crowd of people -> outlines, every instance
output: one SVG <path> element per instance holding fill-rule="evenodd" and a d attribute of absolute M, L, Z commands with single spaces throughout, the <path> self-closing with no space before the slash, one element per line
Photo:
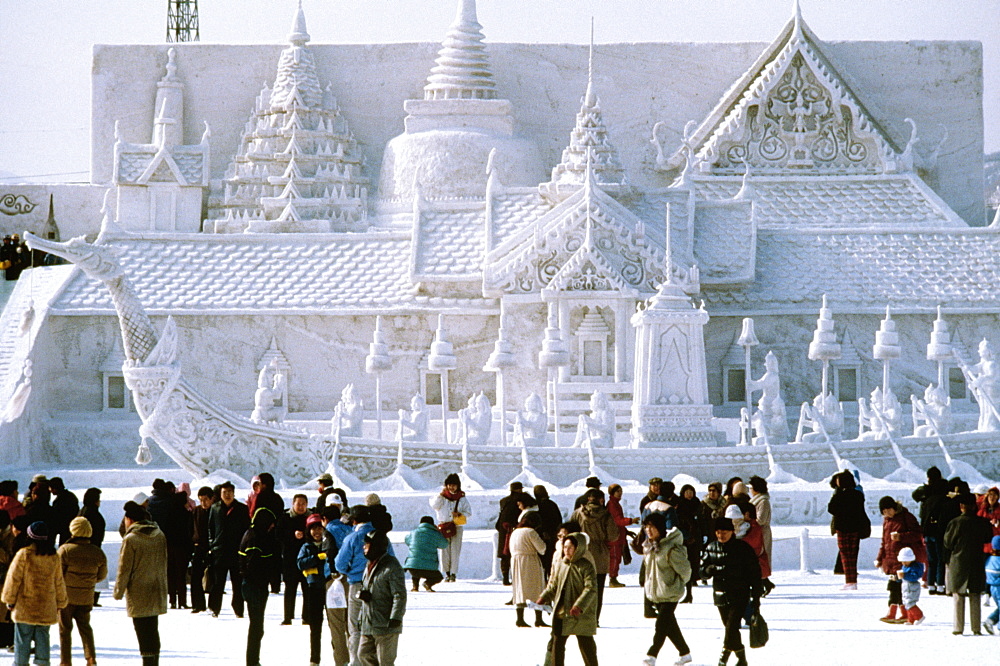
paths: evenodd
<path fill-rule="evenodd" d="M 148 496 L 142 493 L 124 505 L 119 529 L 122 539 L 113 596 L 124 600 L 144 665 L 158 663 L 160 648 L 158 618 L 170 608 L 220 616 L 228 579 L 232 614 L 248 618 L 246 664 L 258 666 L 269 594 L 283 594 L 283 625 L 292 624 L 301 590 L 300 620 L 309 627 L 310 665 L 321 663 L 324 626 L 328 627 L 335 665 L 394 665 L 406 607 L 408 573 L 412 592 L 435 592 L 438 584 L 457 580 L 464 531 L 473 510 L 457 474 L 449 474 L 429 502 L 429 511 L 403 539 L 409 553 L 401 563 L 389 538 L 393 517 L 374 492 L 354 507 L 328 474 L 319 477 L 315 504 L 305 493 L 295 493 L 287 510 L 270 474 L 262 472 L 252 480 L 252 492 L 241 502 L 232 483 L 198 489 L 195 502 L 187 485 L 156 479 Z M 575 635 L 585 664 L 598 664 L 596 641 L 606 587 L 625 587 L 618 578 L 621 565 L 639 555 L 645 617 L 655 619 L 653 639 L 642 664 L 654 666 L 667 639 L 678 653 L 676 665 L 691 663 L 691 652 L 675 614 L 678 604 L 692 603 L 694 586 L 708 583 L 725 632 L 719 664 L 748 664 L 740 628 L 755 624 L 762 599 L 771 592 L 771 506 L 766 479 L 755 477 L 710 483 L 705 498 L 698 498 L 694 487 L 651 478 L 634 517 L 622 505 L 622 487 L 612 483 L 605 492 L 595 476 L 566 517 L 541 484 L 528 491 L 515 481 L 497 507 L 497 554 L 504 585 L 510 586 L 516 627 L 549 629 L 545 664 L 563 665 L 568 638 Z M 74 623 L 88 664 L 97 663 L 90 613 L 101 600 L 95 587 L 109 575 L 102 544 L 106 531 L 98 487 L 86 490 L 81 504 L 60 479 L 37 475 L 21 498 L 16 480 L 0 481 L 0 574 L 3 580 L 0 646 L 14 649 L 15 664 L 48 663 L 50 625 L 59 624 L 60 664 L 71 664 Z M 996 633 L 1000 612 L 1000 492 L 994 487 L 976 496 L 961 479 L 944 480 L 936 467 L 927 470 L 927 482 L 912 493 L 920 508 L 918 519 L 891 496 L 878 500 L 884 528 L 875 564 L 888 578 L 889 610 L 882 622 L 918 624 L 925 618 L 918 604 L 922 590 L 954 596 L 954 633 L 963 634 L 966 605 L 973 633 Z M 859 542 L 872 534 L 857 473 L 844 471 L 832 476 L 833 495 L 828 506 L 846 590 L 856 590 Z M 997 608 L 981 622 L 981 593 L 991 593 Z"/>

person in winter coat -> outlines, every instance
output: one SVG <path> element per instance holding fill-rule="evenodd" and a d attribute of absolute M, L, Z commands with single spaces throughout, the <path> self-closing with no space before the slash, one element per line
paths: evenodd
<path fill-rule="evenodd" d="M 332 538 L 326 530 L 319 515 L 313 513 L 306 521 L 309 537 L 300 549 L 297 559 L 297 565 L 306 582 L 303 588 L 304 605 L 310 630 L 310 663 L 316 665 L 320 664 L 322 631 L 327 583 L 332 577 L 331 561 L 336 555 L 335 545 Z M 339 640 L 334 643 L 335 649 L 335 662 L 339 665 L 350 659 L 350 655 L 345 653 L 344 640 Z M 341 654 L 337 655 L 337 646 L 341 646 Z"/>
<path fill-rule="evenodd" d="M 740 634 L 740 626 L 748 605 L 758 606 L 762 590 L 760 560 L 748 543 L 735 538 L 733 521 L 727 517 L 716 521 L 716 540 L 708 544 L 703 555 L 701 573 L 704 579 L 713 578 L 713 601 L 719 611 L 725 630 L 723 650 L 719 662 L 720 666 L 725 665 L 733 652 L 737 657 L 736 666 L 748 666 Z"/>
<path fill-rule="evenodd" d="M 429 499 L 430 506 L 434 511 L 438 525 L 454 524 L 454 534 L 447 536 L 449 546 L 441 551 L 441 568 L 445 573 L 445 582 L 455 582 L 459 566 L 464 526 L 472 513 L 471 505 L 461 489 L 461 480 L 457 474 L 451 473 L 445 478 L 442 491 Z"/>
<path fill-rule="evenodd" d="M 996 487 L 989 488 L 979 504 L 978 515 L 986 519 L 991 525 L 993 532 L 993 536 L 1000 536 L 1000 490 Z M 984 548 L 984 553 L 989 556 L 992 551 L 992 547 L 988 544 Z"/>
<path fill-rule="evenodd" d="M 14 555 L 14 541 L 15 537 L 10 518 L 6 511 L 0 510 L 0 590 L 1 590 Z M 14 626 L 9 616 L 9 611 L 5 605 L 0 604 L 0 650 L 7 649 L 13 649 L 14 637 Z"/>
<path fill-rule="evenodd" d="M 275 517 L 274 538 L 280 543 L 286 531 L 285 510 L 284 499 L 274 491 L 275 483 L 273 475 L 267 472 L 263 472 L 257 475 L 260 482 L 254 502 L 254 507 L 250 512 L 251 517 L 260 508 L 268 508 Z M 279 594 L 283 567 L 279 566 L 275 569 L 271 568 L 272 578 L 269 583 L 272 594 Z M 282 559 L 282 552 L 280 548 L 276 556 L 279 563 Z"/>
<path fill-rule="evenodd" d="M 691 593 L 687 585 L 691 577 L 692 570 L 682 531 L 676 528 L 667 529 L 663 515 L 654 513 L 649 515 L 642 525 L 647 537 L 644 547 L 644 559 L 646 575 L 644 585 L 644 595 L 655 608 L 657 617 L 652 644 L 647 652 L 647 657 L 643 662 L 644 666 L 654 666 L 665 639 L 669 638 L 679 654 L 676 664 L 691 663 L 690 650 L 678 625 L 675 615 L 676 606 L 684 593 Z"/>
<path fill-rule="evenodd" d="M 922 580 L 925 570 L 924 564 L 916 561 L 916 556 L 911 548 L 902 548 L 898 553 L 897 557 L 901 565 L 899 576 L 902 584 L 902 598 L 903 606 L 902 615 L 906 624 L 911 625 L 920 624 L 924 619 L 924 615 L 917 604 L 919 600 Z"/>
<path fill-rule="evenodd" d="M 214 503 L 210 511 L 208 523 L 210 554 L 212 565 L 212 588 L 209 594 L 208 606 L 215 618 L 221 611 L 222 600 L 227 576 L 231 579 L 233 589 L 232 608 L 237 617 L 242 618 L 244 613 L 244 600 L 242 594 L 242 581 L 239 573 L 238 560 L 239 545 L 250 524 L 250 517 L 246 505 L 235 499 L 235 489 L 232 483 L 226 482 L 219 487 L 220 501 Z"/>
<path fill-rule="evenodd" d="M 438 550 L 443 550 L 449 547 L 449 540 L 444 537 L 435 525 L 435 519 L 430 516 L 423 516 L 418 527 L 406 535 L 404 541 L 409 550 L 404 566 L 405 571 L 410 573 L 412 581 L 412 592 L 418 592 L 420 580 L 424 578 L 424 589 L 429 592 L 434 592 L 433 586 L 445 579 L 438 569 Z"/>
<path fill-rule="evenodd" d="M 698 579 L 697 571 L 699 566 L 703 541 L 701 518 L 702 512 L 702 504 L 697 498 L 695 488 L 690 484 L 684 484 L 681 489 L 676 510 L 677 514 L 678 526 L 683 536 L 690 566 L 692 573 L 687 582 L 687 592 L 681 603 L 693 603 L 693 596 L 692 589 Z"/>
<path fill-rule="evenodd" d="M 259 666 L 261 642 L 264 634 L 264 618 L 268 595 L 268 587 L 276 570 L 280 571 L 281 565 L 278 555 L 280 546 L 274 535 L 276 517 L 268 507 L 259 505 L 251 520 L 251 526 L 243 536 L 238 553 L 239 568 L 242 580 L 242 590 L 249 619 L 246 655 L 246 666 Z"/>
<path fill-rule="evenodd" d="M 580 524 L 582 531 L 589 536 L 589 551 L 593 558 L 595 565 L 598 595 L 597 604 L 597 620 L 599 624 L 603 602 L 604 590 L 610 562 L 610 546 L 618 537 L 618 528 L 604 504 L 604 493 L 598 489 L 591 489 L 586 493 L 587 503 L 573 513 L 572 519 Z"/>
<path fill-rule="evenodd" d="M 731 520 L 734 526 L 735 537 L 747 543 L 758 557 L 762 580 L 770 575 L 770 570 L 764 549 L 763 533 L 755 518 L 755 508 L 747 502 L 739 504 L 731 504 L 726 510 L 725 517 Z M 765 585 L 762 589 L 765 593 L 767 589 Z"/>
<path fill-rule="evenodd" d="M 945 595 L 945 561 L 942 556 L 944 531 L 950 518 L 944 516 L 949 500 L 947 496 L 949 491 L 948 484 L 942 477 L 941 471 L 933 466 L 926 470 L 927 482 L 913 491 L 912 499 L 920 504 L 919 517 L 927 554 L 927 581 L 929 595 Z"/>
<path fill-rule="evenodd" d="M 30 544 L 16 553 L 9 569 L 0 598 L 11 612 L 15 627 L 14 646 L 14 663 L 19 666 L 29 664 L 30 645 L 34 644 L 35 664 L 48 664 L 50 657 L 49 627 L 58 622 L 58 611 L 66 606 L 68 602 L 60 558 L 57 554 L 46 524 L 37 520 L 28 526 L 27 533 Z"/>
<path fill-rule="evenodd" d="M 660 494 L 663 481 L 660 477 L 649 478 L 647 494 L 640 499 L 639 506 L 640 513 L 642 513 L 648 503 L 657 499 Z"/>
<path fill-rule="evenodd" d="M 530 627 L 524 619 L 524 609 L 528 602 L 538 598 L 545 586 L 545 577 L 540 557 L 545 553 L 545 543 L 536 531 L 539 523 L 538 511 L 525 512 L 521 521 L 510 536 L 510 544 L 513 601 L 516 607 L 516 627 Z M 541 611 L 535 610 L 535 627 L 545 627 L 550 626 L 543 621 Z"/>
<path fill-rule="evenodd" d="M 760 526 L 762 534 L 764 554 L 767 561 L 766 571 L 770 572 L 771 568 L 772 541 L 771 518 L 772 512 L 767 482 L 764 478 L 757 476 L 752 476 L 749 481 L 750 489 L 750 503 L 754 506 L 756 514 L 756 522 Z M 775 586 L 769 579 L 769 573 L 763 577 L 763 596 L 767 596 Z"/>
<path fill-rule="evenodd" d="M 53 525 L 60 545 L 70 538 L 69 525 L 72 519 L 78 515 L 80 508 L 77 496 L 66 488 L 62 478 L 54 477 L 48 481 L 48 487 L 52 497 L 52 511 Z"/>
<path fill-rule="evenodd" d="M 59 625 L 61 664 L 69 666 L 72 656 L 72 631 L 74 620 L 80 634 L 84 655 L 88 666 L 96 663 L 96 655 L 93 630 L 90 624 L 90 617 L 94 599 L 94 590 L 97 583 L 105 579 L 108 573 L 106 557 L 101 548 L 91 543 L 92 527 L 87 518 L 77 517 L 71 521 L 69 528 L 71 538 L 59 548 L 63 576 L 66 587 L 68 603 L 59 613 Z"/>
<path fill-rule="evenodd" d="M 836 535 L 839 553 L 845 578 L 844 590 L 857 590 L 857 562 L 860 540 L 869 536 L 871 531 L 871 523 L 866 513 L 864 504 L 865 500 L 864 496 L 856 487 L 855 477 L 848 469 L 834 475 L 832 480 L 835 490 L 828 504 L 828 512 L 833 516 L 831 528 Z"/>
<path fill-rule="evenodd" d="M 308 499 L 305 494 L 296 494 L 292 501 L 292 508 L 286 513 L 284 534 L 279 537 L 282 548 L 281 565 L 285 587 L 284 592 L 284 614 L 282 625 L 290 625 L 294 616 L 296 595 L 300 584 L 304 589 L 304 579 L 297 565 L 297 558 L 302 546 L 306 543 L 308 537 L 306 523 L 309 516 Z M 303 623 L 307 622 L 306 610 L 303 603 L 301 616 Z"/>
<path fill-rule="evenodd" d="M 1000 623 L 1000 536 L 994 536 L 991 542 L 991 555 L 987 560 L 985 568 L 986 580 L 994 605 L 994 609 L 983 624 L 983 628 L 990 634 L 994 634 L 997 624 Z"/>
<path fill-rule="evenodd" d="M 0 511 L 6 512 L 11 522 L 20 516 L 25 515 L 25 509 L 18 497 L 18 485 L 17 481 L 11 480 L 5 480 L 0 483 Z"/>
<path fill-rule="evenodd" d="M 617 528 L 617 537 L 609 547 L 609 571 L 610 579 L 609 586 L 615 588 L 625 587 L 625 584 L 618 581 L 618 576 L 624 553 L 628 546 L 628 536 L 627 527 L 638 522 L 638 518 L 631 518 L 624 515 L 624 511 L 621 505 L 623 490 L 619 484 L 612 484 L 609 488 L 609 497 L 606 508 Z"/>
<path fill-rule="evenodd" d="M 909 547 L 914 551 L 917 561 L 926 562 L 926 556 L 919 524 L 914 516 L 905 508 L 890 496 L 880 498 L 879 507 L 884 519 L 883 523 L 881 544 L 874 564 L 890 577 L 888 586 L 889 596 L 889 611 L 881 620 L 890 622 L 895 619 L 897 611 L 903 611 L 901 585 L 897 575 L 900 568 L 897 555 L 902 548 Z"/>
<path fill-rule="evenodd" d="M 373 529 L 364 536 L 364 557 L 368 561 L 359 593 L 362 604 L 360 618 L 360 631 L 361 635 L 358 655 L 363 666 L 394 666 L 406 607 L 406 588 L 403 570 L 399 562 L 389 551 L 390 543 L 385 533 Z"/>
<path fill-rule="evenodd" d="M 121 545 L 117 575 L 113 592 L 114 600 L 126 599 L 127 615 L 132 618 L 144 666 L 156 666 L 159 660 L 160 642 L 158 627 L 158 616 L 167 613 L 167 550 L 166 537 L 141 506 L 131 501 L 124 505 L 126 533 Z"/>
<path fill-rule="evenodd" d="M 375 493 L 369 493 L 365 499 L 365 503 L 370 512 L 369 519 L 374 529 L 387 534 L 393 530 L 393 524 L 392 517 L 387 508 L 381 501 L 380 497 Z"/>
<path fill-rule="evenodd" d="M 550 604 L 553 608 L 552 631 L 545 662 L 546 666 L 563 666 L 565 657 L 565 647 L 569 636 L 576 635 L 585 666 L 598 666 L 598 660 L 595 636 L 598 624 L 596 575 L 594 565 L 584 556 L 589 550 L 589 538 L 586 533 L 578 532 L 567 535 L 561 542 L 562 552 L 559 565 L 555 566 L 545 589 L 536 602 L 540 605 Z"/>
<path fill-rule="evenodd" d="M 187 497 L 177 493 L 174 483 L 160 479 L 154 479 L 147 509 L 151 518 L 160 528 L 167 540 L 168 556 L 168 596 L 170 608 L 187 608 L 187 585 L 186 576 L 192 548 L 192 520 L 186 506 Z"/>
<path fill-rule="evenodd" d="M 974 635 L 980 635 L 981 604 L 980 596 L 986 589 L 985 572 L 983 564 L 983 545 L 992 541 L 992 527 L 987 520 L 977 515 L 977 503 L 974 496 L 970 493 L 957 497 L 961 514 L 950 521 L 946 529 L 943 544 L 947 565 L 947 589 L 954 599 L 954 619 L 953 634 L 960 635 L 964 632 L 965 609 L 965 598 L 969 599 L 971 629 Z"/>
<path fill-rule="evenodd" d="M 499 500 L 499 512 L 495 527 L 498 534 L 497 549 L 497 556 L 500 560 L 500 567 L 504 585 L 510 585 L 510 567 L 509 538 L 511 533 L 519 521 L 518 517 L 520 512 L 517 506 L 517 500 L 523 493 L 523 484 L 517 480 L 509 484 L 509 494 Z"/>
<path fill-rule="evenodd" d="M 213 505 L 214 492 L 211 487 L 203 486 L 198 491 L 198 500 L 199 504 L 192 512 L 192 552 L 190 572 L 191 601 L 192 613 L 200 613 L 207 609 L 205 594 L 205 585 L 206 571 L 210 571 L 210 563 L 209 556 L 210 546 L 208 530 L 210 512 Z"/>
<path fill-rule="evenodd" d="M 722 495 L 722 486 L 721 482 L 713 482 L 708 485 L 706 497 L 702 499 L 702 509 L 701 520 L 706 543 L 710 542 L 715 539 L 715 521 L 720 518 L 724 517 L 725 509 L 727 505 L 727 501 Z"/>
<path fill-rule="evenodd" d="M 542 558 L 543 569 L 547 578 L 556 548 L 556 534 L 562 521 L 562 514 L 557 504 L 549 498 L 549 494 L 545 486 L 540 484 L 533 487 L 533 494 L 537 504 L 540 522 L 537 531 L 546 544 L 546 551 Z"/>

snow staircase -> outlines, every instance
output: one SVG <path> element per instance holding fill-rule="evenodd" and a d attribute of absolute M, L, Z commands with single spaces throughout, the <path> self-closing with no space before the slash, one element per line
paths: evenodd
<path fill-rule="evenodd" d="M 632 382 L 592 382 L 570 381 L 558 383 L 560 430 L 564 432 L 575 432 L 579 415 L 590 413 L 590 397 L 597 390 L 605 394 L 615 411 L 618 432 L 627 432 L 631 429 Z M 550 423 L 553 416 L 550 403 L 549 408 Z"/>

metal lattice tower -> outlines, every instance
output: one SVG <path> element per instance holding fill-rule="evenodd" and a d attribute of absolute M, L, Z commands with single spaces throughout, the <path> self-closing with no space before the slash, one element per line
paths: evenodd
<path fill-rule="evenodd" d="M 197 0 L 168 0 L 166 42 L 187 42 L 200 40 L 198 16 L 198 5 Z"/>

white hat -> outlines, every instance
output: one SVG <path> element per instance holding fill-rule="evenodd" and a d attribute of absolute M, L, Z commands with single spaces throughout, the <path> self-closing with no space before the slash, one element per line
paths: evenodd
<path fill-rule="evenodd" d="M 916 560 L 915 555 L 913 550 L 908 547 L 904 547 L 898 552 L 897 556 L 897 560 L 901 562 L 912 562 Z"/>
<path fill-rule="evenodd" d="M 739 519 L 743 519 L 743 513 L 737 505 L 731 504 L 726 508 L 725 512 L 724 517 L 734 520 Z"/>

